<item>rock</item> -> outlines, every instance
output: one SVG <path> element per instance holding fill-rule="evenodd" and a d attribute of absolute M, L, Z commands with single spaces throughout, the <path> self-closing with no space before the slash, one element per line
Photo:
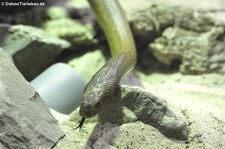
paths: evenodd
<path fill-rule="evenodd" d="M 217 27 L 222 26 L 223 28 L 225 22 L 221 19 L 217 17 L 216 19 L 215 15 L 217 14 L 210 13 L 210 10 L 200 10 L 202 9 L 197 10 L 189 8 L 181 7 L 177 7 L 160 4 L 156 3 L 144 8 L 140 9 L 133 10 L 131 14 L 129 16 L 129 21 L 131 25 L 133 31 L 137 39 L 141 38 L 140 42 L 141 41 L 144 42 L 141 40 L 147 41 L 151 41 L 153 40 L 163 32 L 166 28 L 174 26 L 174 25 L 179 27 L 183 29 L 199 32 L 204 32 L 208 31 L 213 27 Z M 214 13 L 217 13 L 216 9 Z"/>
<path fill-rule="evenodd" d="M 157 58 L 157 59 L 166 64 L 170 65 L 176 61 L 181 61 L 180 67 L 180 71 L 185 74 L 197 74 L 217 72 L 220 73 L 224 73 L 225 55 L 225 46 L 223 42 L 217 39 L 224 33 L 224 28 L 220 27 L 211 27 L 210 31 L 199 33 L 194 31 L 186 30 L 179 28 L 176 27 L 172 28 L 168 28 L 164 31 L 162 36 L 158 38 L 152 43 L 149 44 L 150 49 Z"/>
<path fill-rule="evenodd" d="M 67 10 L 69 14 L 71 18 L 72 18 L 82 23 L 83 24 L 93 24 L 97 21 L 95 21 L 95 16 L 92 10 L 91 9 L 89 4 L 87 0 L 71 0 L 67 1 L 67 3 L 68 8 L 67 6 L 66 8 L 66 12 Z"/>
<path fill-rule="evenodd" d="M 93 28 L 93 24 L 87 23 L 89 24 L 81 24 L 81 22 L 69 18 L 69 15 L 65 9 L 58 7 L 50 7 L 48 11 L 48 15 L 51 20 L 49 20 L 43 24 L 43 27 L 46 32 L 48 32 L 48 33 L 66 40 L 70 42 L 73 48 L 84 46 L 96 45 L 98 41 L 97 40 L 95 37 L 95 33 L 96 34 Z"/>
<path fill-rule="evenodd" d="M 121 91 L 118 91 L 113 99 L 110 99 L 110 104 L 105 105 L 99 112 L 100 121 L 104 123 L 109 122 L 119 124 L 124 124 L 124 117 L 131 117 L 127 115 L 131 112 L 124 113 L 122 105 L 126 107 L 131 111 L 132 111 L 137 118 L 132 119 L 127 122 L 133 122 L 138 120 L 155 127 L 162 133 L 166 136 L 182 140 L 186 140 L 188 135 L 188 129 L 186 123 L 181 118 L 177 116 L 168 108 L 168 104 L 165 100 L 155 96 L 152 94 L 137 87 L 122 86 Z"/>
<path fill-rule="evenodd" d="M 172 5 L 165 5 L 156 3 L 139 10 L 137 9 L 132 12 L 129 18 L 130 23 L 136 39 L 138 49 L 143 55 L 139 56 L 139 63 L 146 71 L 150 66 L 152 71 L 154 66 L 162 67 L 151 55 L 146 52 L 142 52 L 148 42 L 149 44 L 150 53 L 153 52 L 154 56 L 161 62 L 171 66 L 178 65 L 180 63 L 180 72 L 187 74 L 196 74 L 216 72 L 220 73 L 224 73 L 224 57 L 225 47 L 222 39 L 225 26 L 225 22 L 217 17 L 214 17 L 216 12 L 220 12 L 219 7 L 212 12 L 206 9 L 194 9 L 183 6 L 181 7 L 176 7 Z"/>
<path fill-rule="evenodd" d="M 0 78 L 0 140 L 0 148 L 5 149 L 18 148 L 22 149 L 33 148 L 51 148 L 64 136 L 64 132 L 59 128 L 55 119 L 50 113 L 48 108 L 44 102 L 31 86 L 23 77 L 16 68 L 9 56 L 0 48 L 0 71 L 1 69 Z"/>
<path fill-rule="evenodd" d="M 53 7 L 49 7 L 46 13 L 47 17 L 49 17 L 50 20 L 58 19 L 62 18 L 66 18 L 70 16 L 69 15 L 66 10 L 62 7 L 61 7 L 51 6 Z"/>
<path fill-rule="evenodd" d="M 62 50 L 69 47 L 70 45 L 67 41 L 51 36 L 43 31 L 41 29 L 29 26 L 19 25 L 14 25 L 16 26 L 12 26 L 9 30 L 9 35 L 8 35 L 3 43 L 0 44 L 3 46 L 7 53 L 8 53 L 12 56 L 16 65 L 20 72 L 24 75 L 27 80 L 31 80 L 53 63 L 56 57 L 60 54 Z"/>
<path fill-rule="evenodd" d="M 158 129 L 158 130 L 166 136 L 169 137 L 175 138 L 181 140 L 186 140 L 188 137 L 188 129 L 185 121 L 181 118 L 175 115 L 171 109 L 169 109 L 167 102 L 163 99 L 152 94 L 146 91 L 136 87 L 130 88 L 132 87 L 122 87 L 122 101 L 123 105 L 129 108 L 136 115 L 138 120 L 151 125 Z"/>
<path fill-rule="evenodd" d="M 218 0 L 213 0 L 215 1 L 209 0 L 203 0 L 202 3 L 199 3 L 199 1 L 192 0 L 188 1 L 170 0 L 164 1 L 166 0 L 159 0 L 155 1 L 151 0 L 133 0 L 132 3 L 127 3 L 127 0 L 119 0 L 120 4 L 121 4 L 125 11 L 126 12 L 128 13 L 135 10 L 141 9 L 145 9 L 150 6 L 153 5 L 165 5 L 169 7 L 181 7 L 191 9 L 195 9 L 195 10 L 199 9 L 206 10 L 212 10 L 212 12 L 219 11 L 224 11 L 224 1 Z M 79 1 L 81 0 L 77 0 L 75 1 Z"/>
<path fill-rule="evenodd" d="M 79 109 L 75 110 L 71 115 L 71 121 L 64 122 L 61 127 L 66 130 L 67 134 L 65 138 L 58 144 L 56 148 L 72 148 L 75 146 L 79 148 L 84 148 L 82 147 L 91 148 L 96 148 L 115 147 L 113 148 L 140 147 L 147 146 L 147 144 L 151 144 L 152 139 L 156 140 L 162 138 L 172 147 L 179 146 L 179 145 L 165 137 L 170 137 L 182 140 L 186 140 L 188 136 L 188 129 L 186 123 L 179 117 L 174 114 L 168 107 L 166 101 L 153 95 L 152 94 L 141 89 L 136 87 L 123 86 L 117 92 L 113 99 L 110 99 L 110 104 L 105 105 L 99 112 L 99 116 L 93 118 L 87 119 L 84 125 L 80 131 L 75 129 L 76 123 L 81 119 L 79 115 Z M 164 137 L 161 133 L 163 133 L 165 136 Z M 100 123 L 96 123 L 99 121 Z"/>
<path fill-rule="evenodd" d="M 177 10 L 175 11 L 178 11 L 178 13 L 174 13 L 174 20 L 175 20 L 174 24 L 179 27 L 183 29 L 193 31 L 199 33 L 206 32 L 211 30 L 211 28 L 220 27 L 224 27 L 224 22 L 218 18 L 215 18 L 213 14 L 209 12 L 211 11 L 209 10 L 200 10 L 202 9 L 197 10 L 184 8 L 180 7 L 181 8 L 172 8 Z"/>
<path fill-rule="evenodd" d="M 82 9 L 89 7 L 89 4 L 87 0 L 70 0 L 69 2 L 68 0 L 68 5 L 73 8 Z"/>
<path fill-rule="evenodd" d="M 135 10 L 130 14 L 129 21 L 131 25 L 131 27 L 137 40 L 140 42 L 148 42 L 153 40 L 158 36 L 160 35 L 161 31 L 168 27 L 173 25 L 174 23 L 174 9 L 171 7 L 170 7 L 163 5 L 153 5 L 149 7 L 144 9 L 139 10 Z M 140 41 L 138 40 L 141 39 Z"/>
<path fill-rule="evenodd" d="M 0 24 L 0 43 L 4 41 L 4 38 L 8 31 L 10 27 L 10 25 L 4 24 Z"/>

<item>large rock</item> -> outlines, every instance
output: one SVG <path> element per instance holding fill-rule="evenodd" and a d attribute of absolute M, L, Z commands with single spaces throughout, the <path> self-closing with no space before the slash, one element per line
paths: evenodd
<path fill-rule="evenodd" d="M 163 32 L 162 36 L 156 39 L 153 43 L 149 44 L 150 49 L 152 50 L 157 59 L 166 64 L 172 65 L 171 64 L 176 61 L 180 61 L 180 72 L 187 74 L 194 74 L 209 73 L 214 72 L 225 73 L 225 46 L 223 41 L 218 40 L 220 36 L 224 33 L 224 28 L 220 27 L 212 27 L 209 31 L 201 33 L 197 33 L 197 32 L 174 27 L 175 28 L 168 28 Z"/>
<path fill-rule="evenodd" d="M 134 11 L 130 18 L 130 23 L 137 40 L 137 47 L 141 46 L 140 51 L 141 53 L 148 42 L 149 44 L 149 53 L 153 53 L 156 58 L 161 62 L 168 65 L 173 67 L 175 63 L 175 65 L 180 64 L 180 72 L 187 74 L 194 74 L 209 73 L 214 72 L 225 73 L 225 69 L 224 65 L 225 61 L 224 57 L 225 55 L 225 47 L 223 41 L 223 35 L 225 27 L 225 23 L 222 19 L 216 18 L 214 13 L 210 13 L 210 10 L 193 9 L 182 7 L 177 7 L 165 5 L 152 5 L 147 8 L 140 10 Z M 142 54 L 139 59 L 142 66 L 146 64 L 151 64 L 153 60 L 152 56 L 149 54 Z M 158 63 L 155 61 L 156 64 L 149 65 L 152 70 L 152 65 L 156 65 Z M 219 11 L 221 10 L 215 10 L 215 12 Z M 150 59 L 147 61 L 144 59 Z"/>
<path fill-rule="evenodd" d="M 3 43 L 1 43 L 1 44 L 7 52 L 8 53 L 13 57 L 15 64 L 20 71 L 25 77 L 27 80 L 31 80 L 48 67 L 54 62 L 56 57 L 60 54 L 62 50 L 69 47 L 71 45 L 66 41 L 50 35 L 38 28 L 33 27 L 29 26 L 20 25 L 16 25 L 9 28 L 9 33 Z"/>
<path fill-rule="evenodd" d="M 64 136 L 64 132 L 59 128 L 55 119 L 50 113 L 48 108 L 44 102 L 31 86 L 23 77 L 16 68 L 13 63 L 9 56 L 0 48 L 0 110 L 0 148 L 5 149 L 16 149 L 39 148 L 51 148 Z"/>
<path fill-rule="evenodd" d="M 151 93 L 136 87 L 130 88 L 132 87 L 123 87 L 121 92 L 122 94 L 122 101 L 123 105 L 129 108 L 136 115 L 138 120 L 151 125 L 158 129 L 158 130 L 166 136 L 169 137 L 175 138 L 180 140 L 184 140 L 188 139 L 188 128 L 185 121 L 180 117 L 175 114 L 169 107 L 165 99 L 159 97 L 152 94 Z"/>
<path fill-rule="evenodd" d="M 174 25 L 182 28 L 185 29 L 194 31 L 199 32 L 209 31 L 212 27 L 223 26 L 224 26 L 221 19 L 217 18 L 215 18 L 213 13 L 208 13 L 211 11 L 209 10 L 198 10 L 182 7 L 174 7 L 172 6 L 155 4 L 148 7 L 144 9 L 136 10 L 133 11 L 129 18 L 130 23 L 135 35 L 139 35 L 140 37 L 149 39 L 153 38 L 155 34 L 159 36 L 162 31 L 168 27 L 174 26 Z M 148 36 L 145 35 L 148 34 Z"/>
<path fill-rule="evenodd" d="M 7 34 L 8 30 L 10 27 L 10 25 L 4 24 L 0 24 L 0 36 L 1 34 L 0 39 L 0 43 L 3 42 L 4 38 L 4 35 Z"/>

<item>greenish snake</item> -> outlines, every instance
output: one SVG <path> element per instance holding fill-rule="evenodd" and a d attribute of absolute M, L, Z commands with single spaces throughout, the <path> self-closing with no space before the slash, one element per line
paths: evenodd
<path fill-rule="evenodd" d="M 100 108 L 106 104 L 109 97 L 113 96 L 117 88 L 122 77 L 126 74 L 133 69 L 136 63 L 136 49 L 132 33 L 124 13 L 117 0 L 88 0 L 96 16 L 98 22 L 102 28 L 105 34 L 110 47 L 110 49 L 112 56 L 107 62 L 92 78 L 87 85 L 84 91 L 82 98 L 82 102 L 80 108 L 80 114 L 83 118 L 77 128 L 81 128 L 85 120 L 85 118 L 89 118 L 95 116 L 98 112 Z"/>

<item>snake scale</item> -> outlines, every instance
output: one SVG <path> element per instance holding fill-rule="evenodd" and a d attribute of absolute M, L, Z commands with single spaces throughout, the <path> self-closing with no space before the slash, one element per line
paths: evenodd
<path fill-rule="evenodd" d="M 85 118 L 89 118 L 95 116 L 98 112 L 100 108 L 106 104 L 109 97 L 113 96 L 115 92 L 122 77 L 126 75 L 129 71 L 133 69 L 136 63 L 136 49 L 133 36 L 125 15 L 125 14 L 117 0 L 88 0 L 91 7 L 95 14 L 97 20 L 103 30 L 109 44 L 110 50 L 112 57 L 108 60 L 106 64 L 102 66 L 92 78 L 87 85 L 84 91 L 82 98 L 82 102 L 80 108 L 80 114 L 82 118 L 77 128 L 81 128 L 85 120 Z"/>

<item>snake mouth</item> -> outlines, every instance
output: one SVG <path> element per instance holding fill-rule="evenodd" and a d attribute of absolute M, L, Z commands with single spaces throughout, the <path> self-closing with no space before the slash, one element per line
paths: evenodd
<path fill-rule="evenodd" d="M 85 118 L 90 118 L 94 116 L 98 113 L 98 110 L 96 109 L 90 109 L 80 108 L 80 115 Z"/>
<path fill-rule="evenodd" d="M 81 116 L 85 118 L 90 118 L 92 114 L 88 111 L 86 110 L 81 110 L 80 113 Z"/>
<path fill-rule="evenodd" d="M 85 118 L 89 118 L 93 117 L 98 113 L 99 109 L 99 107 L 94 105 L 91 103 L 87 102 L 83 102 L 80 107 L 80 111 L 79 112 L 81 116 Z"/>

